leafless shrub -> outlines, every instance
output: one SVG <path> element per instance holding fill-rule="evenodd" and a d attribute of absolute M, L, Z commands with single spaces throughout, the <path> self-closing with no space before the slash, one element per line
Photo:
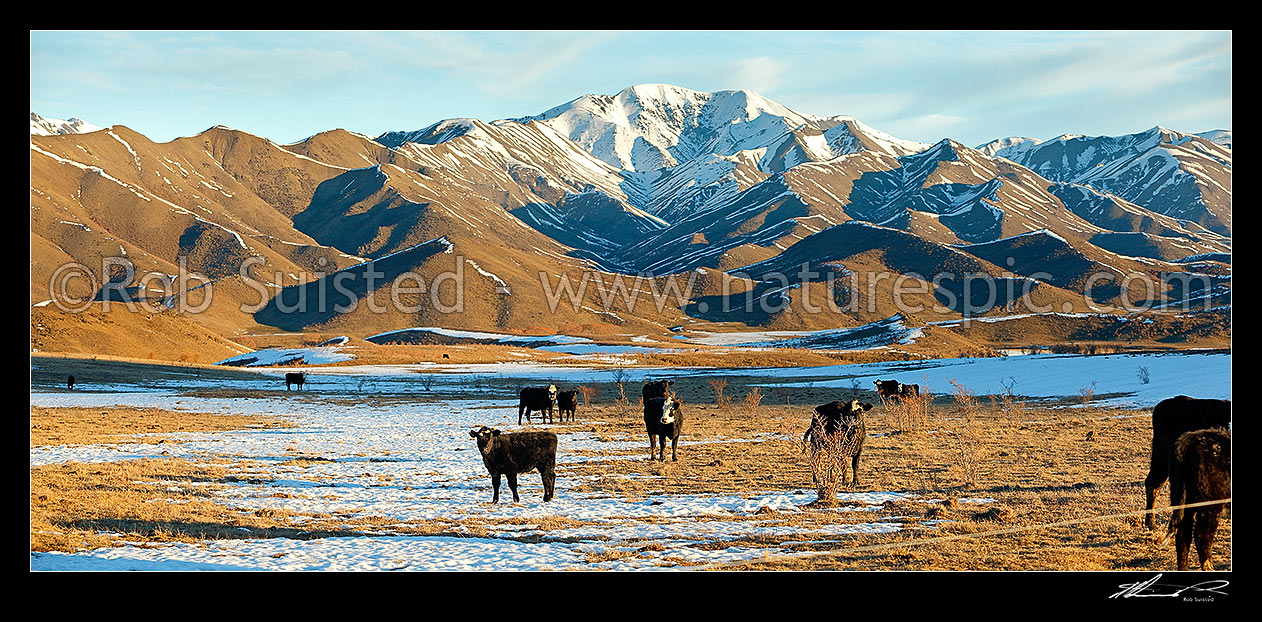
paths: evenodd
<path fill-rule="evenodd" d="M 743 401 L 746 414 L 750 416 L 754 415 L 764 396 L 759 387 L 754 387 L 748 391 Z"/>
<path fill-rule="evenodd" d="M 626 382 L 618 382 L 616 385 L 618 396 L 614 404 L 615 406 L 622 415 L 628 415 L 632 409 L 632 405 L 626 394 Z"/>
<path fill-rule="evenodd" d="M 782 387 L 776 389 L 777 395 L 782 399 L 784 404 L 788 405 L 791 403 L 788 389 Z"/>
<path fill-rule="evenodd" d="M 837 504 L 836 495 L 845 472 L 844 460 L 849 460 L 849 456 L 844 455 L 842 434 L 837 433 L 826 435 L 821 433 L 817 436 L 813 435 L 810 441 L 804 439 L 800 444 L 802 452 L 807 455 L 813 482 L 817 492 L 816 505 L 832 506 Z M 823 429 L 823 421 L 811 424 Z"/>
<path fill-rule="evenodd" d="M 598 401 L 599 391 L 598 387 L 583 385 L 576 389 L 582 398 L 584 406 L 592 405 L 595 401 Z"/>
<path fill-rule="evenodd" d="M 420 382 L 425 391 L 428 392 L 431 390 L 433 385 L 435 381 L 435 376 L 432 374 L 420 374 Z"/>
<path fill-rule="evenodd" d="M 963 422 L 950 432 L 952 436 L 956 464 L 960 467 L 966 484 L 970 486 L 976 485 L 979 479 L 983 465 L 984 453 L 984 448 L 981 435 L 975 423 L 970 419 Z"/>
<path fill-rule="evenodd" d="M 953 378 L 948 381 L 952 386 L 952 396 L 960 413 L 964 419 L 971 422 L 980 412 L 980 404 L 975 392 L 965 386 Z"/>
<path fill-rule="evenodd" d="M 892 426 L 901 432 L 916 432 L 925 430 L 929 424 L 928 406 L 932 399 L 932 394 L 925 392 L 914 395 L 902 397 L 895 397 L 888 400 L 885 405 L 885 412 L 891 416 Z"/>
<path fill-rule="evenodd" d="M 720 378 L 709 381 L 708 385 L 714 396 L 716 405 L 722 408 L 729 408 L 732 403 L 732 399 L 724 394 L 725 390 L 728 385 L 728 380 Z"/>
<path fill-rule="evenodd" d="M 1145 366 L 1139 366 L 1137 369 L 1137 374 L 1138 378 L 1142 384 L 1149 384 L 1150 380 L 1150 375 L 1149 368 Z"/>
<path fill-rule="evenodd" d="M 1003 415 L 1010 425 L 1022 420 L 1026 412 L 1026 401 L 1015 394 L 1014 389 L 1017 382 L 1015 377 L 1010 376 L 1007 381 L 1000 380 L 1002 390 L 1000 394 L 990 396 L 993 413 Z"/>
<path fill-rule="evenodd" d="M 612 371 L 612 375 L 614 383 L 620 385 L 625 384 L 628 378 L 628 371 L 625 365 L 620 363 L 615 366 Z"/>
<path fill-rule="evenodd" d="M 1080 388 L 1078 392 L 1081 404 L 1085 406 L 1090 404 L 1093 398 L 1095 389 L 1098 381 L 1092 381 L 1091 384 Z"/>

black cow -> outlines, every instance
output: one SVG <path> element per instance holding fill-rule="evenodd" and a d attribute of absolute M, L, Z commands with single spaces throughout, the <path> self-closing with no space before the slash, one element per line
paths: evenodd
<path fill-rule="evenodd" d="M 301 391 L 306 381 L 306 376 L 305 372 L 291 372 L 285 374 L 285 379 L 287 390 L 291 390 L 291 386 L 294 385 Z"/>
<path fill-rule="evenodd" d="M 568 420 L 573 423 L 577 402 L 577 391 L 558 392 L 556 398 L 556 403 L 558 411 L 558 416 L 561 421 L 565 421 L 568 413 Z"/>
<path fill-rule="evenodd" d="M 884 381 L 884 380 L 874 381 L 875 386 L 875 390 L 879 397 L 883 399 L 902 399 L 919 396 L 919 390 L 920 388 L 918 384 L 901 384 L 895 380 Z"/>
<path fill-rule="evenodd" d="M 1150 468 L 1145 480 L 1146 510 L 1152 510 L 1155 505 L 1156 494 L 1168 478 L 1170 473 L 1169 460 L 1170 451 L 1180 436 L 1187 432 L 1218 427 L 1227 428 L 1231 418 L 1231 404 L 1229 400 L 1206 399 L 1196 399 L 1181 395 L 1161 401 L 1154 409 L 1152 416 L 1153 433 L 1150 460 Z M 1149 512 L 1144 519 L 1148 529 L 1155 529 L 1154 513 Z"/>
<path fill-rule="evenodd" d="M 519 425 L 521 425 L 523 413 L 527 422 L 529 422 L 531 412 L 542 412 L 541 419 L 546 423 L 552 421 L 557 392 L 555 385 L 550 385 L 546 387 L 529 387 L 521 389 L 519 401 Z"/>
<path fill-rule="evenodd" d="M 648 400 L 656 398 L 664 398 L 672 395 L 671 385 L 675 384 L 673 380 L 662 380 L 660 381 L 647 382 L 643 385 L 642 392 L 642 403 L 647 404 Z"/>
<path fill-rule="evenodd" d="M 68 390 L 73 390 L 76 380 L 74 376 L 70 374 L 67 381 L 67 386 Z"/>
<path fill-rule="evenodd" d="M 858 485 L 858 471 L 863 443 L 866 436 L 866 429 L 863 413 L 871 409 L 873 404 L 856 400 L 846 401 L 836 401 L 815 407 L 811 424 L 803 435 L 802 443 L 814 453 L 825 449 L 838 451 L 841 459 L 841 482 L 844 483 L 846 471 L 845 457 L 851 460 L 850 468 L 852 485 Z M 813 474 L 817 484 L 819 478 Z"/>
<path fill-rule="evenodd" d="M 682 402 L 673 396 L 646 398 L 644 405 L 644 420 L 647 433 L 650 439 L 650 461 L 656 458 L 660 461 L 664 461 L 665 442 L 669 438 L 672 442 L 672 461 L 677 461 L 677 443 L 683 427 Z M 660 457 L 655 455 L 656 447 L 660 439 Z"/>
<path fill-rule="evenodd" d="M 501 475 L 507 475 L 508 485 L 512 493 L 514 502 L 519 502 L 517 475 L 537 469 L 541 474 L 544 491 L 543 501 L 550 501 L 554 495 L 556 454 L 558 439 L 556 433 L 545 431 L 531 431 L 512 433 L 503 433 L 499 430 L 483 426 L 468 433 L 475 439 L 485 466 L 491 476 L 494 493 L 493 503 L 498 503 Z"/>
<path fill-rule="evenodd" d="M 1174 506 L 1226 499 L 1231 498 L 1231 434 L 1221 427 L 1184 433 L 1171 448 L 1169 455 L 1170 505 Z M 1161 540 L 1162 546 L 1174 534 L 1178 570 L 1188 570 L 1189 550 L 1194 540 L 1202 570 L 1212 570 L 1211 551 L 1219 519 L 1225 504 L 1215 504 L 1193 508 L 1173 510 L 1166 535 Z"/>

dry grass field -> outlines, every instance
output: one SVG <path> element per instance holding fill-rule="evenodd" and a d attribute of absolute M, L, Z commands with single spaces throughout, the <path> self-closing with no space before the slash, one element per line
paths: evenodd
<path fill-rule="evenodd" d="M 770 556 L 736 564 L 680 564 L 698 569 L 743 570 L 1173 570 L 1174 546 L 1158 547 L 1140 524 L 1150 431 L 1148 411 L 1053 405 L 973 398 L 965 394 L 933 397 L 907 412 L 881 403 L 869 413 L 858 486 L 841 486 L 841 492 L 902 492 L 912 496 L 885 504 L 880 513 L 902 524 L 896 532 L 819 539 L 817 529 L 852 520 L 843 507 L 805 507 L 796 512 L 761 511 L 751 516 L 713 520 L 747 520 L 789 530 L 696 546 L 770 548 L 810 554 Z M 215 502 L 215 487 L 261 475 L 250 461 L 191 462 L 177 458 L 98 464 L 65 463 L 31 468 L 31 551 L 69 551 L 115 545 L 120 541 L 155 543 L 230 538 L 318 538 L 390 531 L 399 534 L 477 536 L 495 525 L 476 518 L 405 523 L 330 513 L 307 514 L 301 529 L 294 528 L 291 513 L 276 510 L 240 511 Z M 576 490 L 635 500 L 655 495 L 694 495 L 813 490 L 808 458 L 797 441 L 807 426 L 811 404 L 835 398 L 803 392 L 764 396 L 754 387 L 728 383 L 720 401 L 712 385 L 676 384 L 684 401 L 685 429 L 677 462 L 649 462 L 638 396 L 620 401 L 616 386 L 602 386 L 600 405 L 580 405 L 577 423 L 547 425 L 556 432 L 588 432 L 602 441 L 631 441 L 635 449 L 610 449 L 558 470 L 558 477 L 581 480 Z M 107 443 L 154 431 L 202 431 L 285 424 L 279 420 L 132 409 L 32 408 L 32 444 Z M 1214 548 L 1215 569 L 1231 570 L 1231 520 L 1222 521 Z M 649 538 L 591 554 L 591 562 L 605 561 L 659 545 Z M 554 515 L 538 525 L 543 531 L 578 526 L 580 522 Z M 295 455 L 296 464 L 321 458 Z M 1167 507 L 1164 489 L 1158 507 Z"/>

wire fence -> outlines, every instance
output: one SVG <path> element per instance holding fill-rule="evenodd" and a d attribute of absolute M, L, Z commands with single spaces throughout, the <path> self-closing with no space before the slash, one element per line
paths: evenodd
<path fill-rule="evenodd" d="M 774 561 L 778 559 L 790 559 L 797 560 L 828 556 L 840 556 L 967 539 L 974 539 L 1085 523 L 1105 521 L 1183 509 L 1230 503 L 1231 498 L 1217 500 L 1108 515 L 1066 520 L 1040 524 L 1006 528 L 974 533 L 937 536 L 902 541 L 804 553 L 777 555 L 733 562 L 723 562 L 695 568 L 697 569 L 716 570 L 731 569 Z"/>

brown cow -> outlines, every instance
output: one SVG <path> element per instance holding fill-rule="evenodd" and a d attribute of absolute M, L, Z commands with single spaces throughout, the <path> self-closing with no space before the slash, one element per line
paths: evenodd
<path fill-rule="evenodd" d="M 1231 435 L 1227 430 L 1216 428 L 1184 433 L 1176 442 L 1169 454 L 1170 503 L 1172 507 L 1188 504 L 1231 499 Z M 1188 570 L 1190 544 L 1195 543 L 1202 570 L 1212 570 L 1211 551 L 1220 515 L 1226 504 L 1213 504 L 1199 507 L 1173 510 L 1166 535 L 1161 540 L 1162 546 L 1173 534 L 1176 539 L 1176 556 L 1179 570 Z"/>
<path fill-rule="evenodd" d="M 1145 480 L 1146 510 L 1152 510 L 1155 505 L 1156 494 L 1169 477 L 1169 458 L 1171 449 L 1182 434 L 1192 431 L 1218 427 L 1227 428 L 1231 419 L 1231 404 L 1230 400 L 1196 399 L 1181 395 L 1161 401 L 1153 410 L 1152 419 L 1153 431 L 1149 471 Z M 1148 529 L 1155 529 L 1154 513 L 1149 512 L 1144 519 Z"/>

